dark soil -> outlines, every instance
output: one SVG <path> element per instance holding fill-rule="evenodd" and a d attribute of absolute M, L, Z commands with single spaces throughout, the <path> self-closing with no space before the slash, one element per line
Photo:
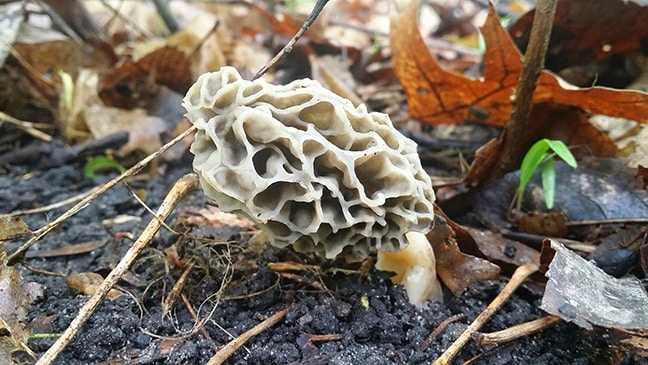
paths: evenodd
<path fill-rule="evenodd" d="M 189 233 L 233 242 L 208 245 L 163 231 L 150 244 L 132 270 L 132 279 L 120 284 L 126 294 L 103 303 L 81 332 L 58 358 L 57 364 L 203 364 L 229 341 L 282 309 L 288 308 L 287 316 L 276 325 L 251 339 L 228 360 L 227 364 L 429 364 L 441 354 L 498 293 L 506 282 L 506 278 L 477 285 L 457 298 L 446 292 L 445 304 L 430 304 L 427 308 L 418 309 L 409 304 L 402 288 L 390 283 L 388 273 L 372 271 L 366 276 L 357 272 L 337 273 L 328 269 L 334 264 L 283 249 L 265 248 L 256 255 L 242 243 L 249 236 L 237 228 L 215 230 L 202 227 Z M 41 283 L 45 294 L 30 306 L 29 316 L 34 332 L 60 334 L 69 324 L 88 297 L 66 286 L 66 274 L 95 271 L 104 275 L 114 266 L 152 217 L 130 194 L 124 185 L 118 185 L 47 236 L 32 250 L 47 250 L 97 240 L 106 240 L 108 244 L 91 253 L 63 257 L 26 259 L 21 270 L 26 280 Z M 471 342 L 465 347 L 455 363 L 462 363 L 476 356 L 475 364 L 540 364 L 637 363 L 638 359 L 609 350 L 610 334 L 602 330 L 587 332 L 573 325 L 563 323 L 539 333 L 495 348 L 484 349 Z M 82 165 L 70 165 L 37 172 L 17 166 L 0 178 L 0 213 L 41 206 L 62 200 L 109 180 L 115 175 L 100 175 L 93 181 L 83 176 Z M 540 293 L 524 286 L 486 325 L 484 332 L 496 331 L 543 316 L 539 309 Z M 196 262 L 183 291 L 199 318 L 209 318 L 204 325 L 207 336 L 199 331 L 191 332 L 195 322 L 183 300 L 177 300 L 167 316 L 162 315 L 162 304 L 183 271 L 170 264 L 162 252 L 173 245 L 184 254 L 183 260 Z M 155 211 L 168 190 L 179 177 L 189 172 L 191 164 L 187 158 L 149 181 L 128 183 L 134 193 L 145 192 L 145 202 Z M 281 278 L 266 265 L 281 260 L 321 265 L 321 272 L 295 272 L 300 278 Z M 203 207 L 203 193 L 198 191 L 185 200 L 168 221 L 173 228 L 184 230 L 178 213 L 186 206 Z M 420 350 L 424 340 L 444 319 L 457 314 L 465 314 L 465 318 L 451 324 L 431 341 L 428 349 Z M 32 229 L 39 228 L 61 214 L 65 209 L 24 217 Z M 28 346 L 41 355 L 56 339 L 32 339 Z M 120 215 L 142 218 L 115 225 L 104 221 Z M 227 274 L 231 276 L 220 297 L 215 296 Z M 310 335 L 339 335 L 322 342 Z M 13 252 L 19 243 L 9 244 L 8 251 Z M 318 283 L 328 290 L 317 289 Z"/>

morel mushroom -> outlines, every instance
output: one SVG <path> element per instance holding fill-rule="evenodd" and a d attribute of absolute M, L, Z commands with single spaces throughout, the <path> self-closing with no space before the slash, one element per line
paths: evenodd
<path fill-rule="evenodd" d="M 342 253 L 349 259 L 361 260 L 374 250 L 398 251 L 407 246 L 406 233 L 410 231 L 428 232 L 434 221 L 433 204 L 435 198 L 430 179 L 421 166 L 415 143 L 396 131 L 387 115 L 368 111 L 364 105 L 355 108 L 351 102 L 322 87 L 318 82 L 306 79 L 294 81 L 286 85 L 273 85 L 261 80 L 251 81 L 243 80 L 235 68 L 223 67 L 217 72 L 202 75 L 183 98 L 188 118 L 198 129 L 190 151 L 195 155 L 193 166 L 207 197 L 223 210 L 243 213 L 258 223 L 273 245 L 283 247 L 291 245 L 298 252 L 316 252 L 332 259 Z"/>

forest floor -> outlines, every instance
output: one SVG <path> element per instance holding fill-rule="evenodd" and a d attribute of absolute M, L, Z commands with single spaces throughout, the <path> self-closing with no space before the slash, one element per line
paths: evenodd
<path fill-rule="evenodd" d="M 227 364 L 425 364 L 436 359 L 499 292 L 507 280 L 494 280 L 476 285 L 457 297 L 446 291 L 444 303 L 433 303 L 424 308 L 412 307 L 401 287 L 390 282 L 388 272 L 350 270 L 343 273 L 331 269 L 332 264 L 285 249 L 264 247 L 253 250 L 242 244 L 250 236 L 246 230 L 231 227 L 219 229 L 203 227 L 201 232 L 187 232 L 216 239 L 211 247 L 188 240 L 163 229 L 149 245 L 132 270 L 129 281 L 120 283 L 121 295 L 114 299 L 105 300 L 80 333 L 57 359 L 57 364 L 204 364 L 217 349 L 279 311 L 287 309 L 287 314 L 280 322 L 251 339 L 227 360 Z M 22 273 L 26 280 L 43 284 L 43 295 L 29 308 L 29 322 L 34 333 L 61 333 L 70 323 L 88 297 L 67 286 L 66 278 L 70 273 L 93 272 L 105 274 L 113 267 L 152 217 L 131 195 L 123 184 L 111 190 L 62 225 L 34 248 L 35 253 L 87 242 L 106 242 L 101 248 L 82 254 L 27 259 Z M 624 355 L 609 350 L 610 333 L 602 330 L 587 332 L 572 324 L 562 323 L 554 327 L 494 348 L 481 348 L 470 342 L 460 353 L 457 364 L 473 359 L 476 364 L 557 364 L 618 363 Z M 85 177 L 80 166 L 72 164 L 26 175 L 27 170 L 16 168 L 0 178 L 0 213 L 40 206 L 62 200 L 108 180 L 112 176 L 100 175 L 92 181 Z M 482 330 L 489 333 L 544 316 L 539 307 L 540 295 L 537 289 L 523 285 Z M 190 170 L 188 157 L 167 167 L 165 172 L 148 181 L 132 182 L 128 184 L 154 211 L 175 181 Z M 163 302 L 182 273 L 181 269 L 168 264 L 163 253 L 171 247 L 181 251 L 196 263 L 184 287 L 185 303 L 178 301 L 167 314 L 163 313 Z M 168 222 L 174 229 L 182 229 L 182 218 L 188 210 L 202 208 L 206 201 L 198 190 L 183 201 Z M 318 270 L 297 273 L 294 277 L 281 277 L 268 267 L 268 263 L 294 261 L 320 266 Z M 30 227 L 40 227 L 59 215 L 62 209 L 25 217 Z M 56 338 L 31 339 L 29 346 L 38 353 L 46 351 Z M 447 326 L 422 349 L 429 335 L 446 319 L 457 314 L 465 315 Z M 187 304 L 203 322 L 204 330 L 192 330 L 197 321 L 189 312 Z M 117 216 L 138 218 L 115 222 Z M 224 241 L 236 242 L 225 246 Z"/>

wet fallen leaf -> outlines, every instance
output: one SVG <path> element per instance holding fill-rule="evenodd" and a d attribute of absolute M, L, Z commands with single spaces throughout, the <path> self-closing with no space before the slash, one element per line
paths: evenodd
<path fill-rule="evenodd" d="M 594 219 L 633 218 L 648 217 L 648 192 L 638 187 L 634 179 L 634 170 L 626 166 L 625 161 L 621 159 L 599 158 L 588 158 L 580 160 L 578 169 L 571 169 L 562 163 L 556 163 L 556 203 L 554 209 L 565 213 L 569 221 Z M 528 210 L 543 210 L 543 196 L 541 182 L 534 176 L 527 190 L 528 195 L 524 200 L 523 206 Z"/>
<path fill-rule="evenodd" d="M 580 160 L 578 168 L 574 169 L 561 162 L 556 162 L 556 199 L 553 211 L 564 213 L 568 221 L 575 221 L 647 217 L 648 213 L 648 192 L 637 185 L 634 179 L 635 170 L 628 168 L 624 159 L 602 158 L 585 158 Z M 493 230 L 498 231 L 507 224 L 507 213 L 518 184 L 519 171 L 506 174 L 502 179 L 486 186 L 478 191 L 473 200 L 475 213 L 479 220 Z M 524 211 L 546 211 L 540 174 L 536 173 L 525 190 L 522 207 Z"/>
<path fill-rule="evenodd" d="M 512 106 L 512 99 L 521 71 L 521 56 L 510 38 L 501 25 L 493 6 L 489 7 L 489 16 L 481 29 L 486 43 L 486 52 L 484 56 L 484 73 L 483 80 L 472 79 L 443 70 L 428 51 L 417 26 L 417 1 L 412 1 L 392 20 L 391 43 L 395 70 L 406 92 L 410 116 L 428 124 L 457 123 L 467 120 L 479 120 L 489 125 L 502 126 L 508 121 Z M 631 91 L 620 91 L 598 87 L 579 89 L 560 80 L 550 73 L 545 71 L 540 75 L 533 103 L 547 103 L 576 107 L 594 113 L 617 116 L 646 123 L 648 112 L 648 94 Z"/>

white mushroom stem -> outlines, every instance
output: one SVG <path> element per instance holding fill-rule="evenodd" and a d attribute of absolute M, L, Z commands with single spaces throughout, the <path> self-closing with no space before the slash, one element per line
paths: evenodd
<path fill-rule="evenodd" d="M 396 272 L 396 275 L 390 280 L 394 283 L 403 285 L 408 295 L 410 303 L 418 307 L 423 307 L 430 301 L 435 301 L 442 302 L 443 298 L 441 286 L 437 278 L 434 252 L 431 245 L 424 234 L 419 232 L 410 232 L 405 235 L 410 245 L 398 252 L 382 251 L 378 251 L 378 259 L 376 265 L 377 270 Z"/>

